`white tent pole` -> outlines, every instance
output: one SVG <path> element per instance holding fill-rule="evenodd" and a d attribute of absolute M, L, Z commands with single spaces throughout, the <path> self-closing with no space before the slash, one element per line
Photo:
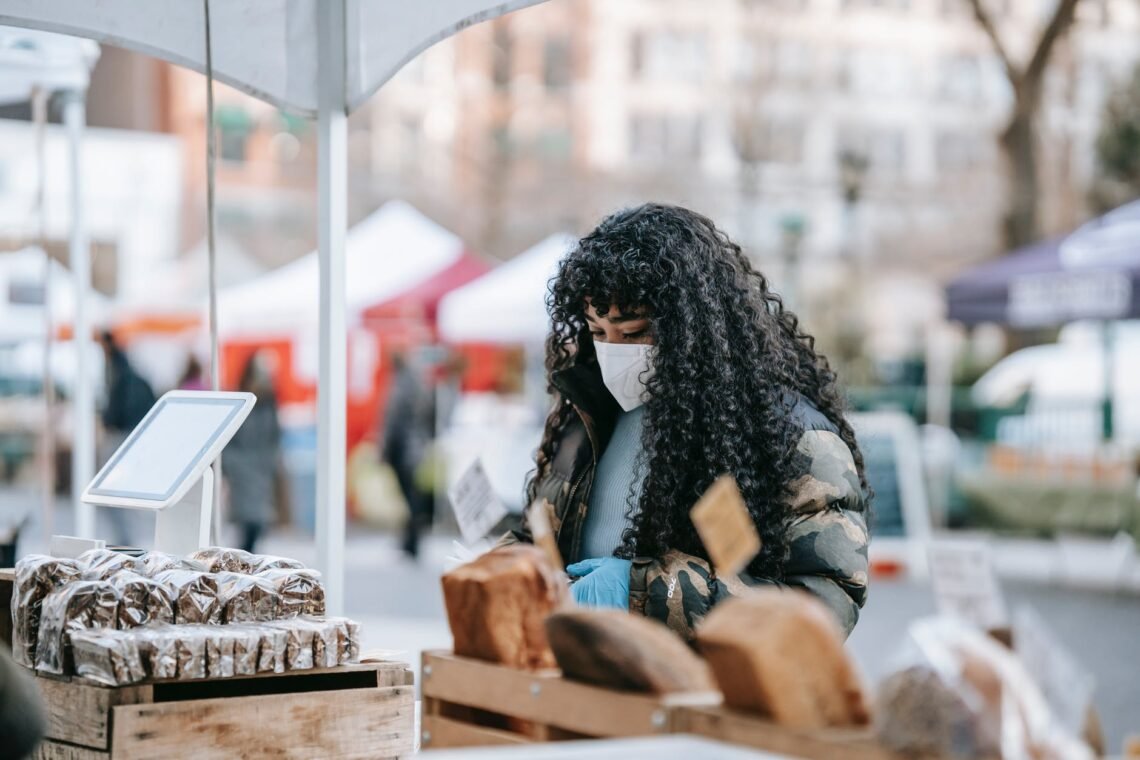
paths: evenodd
<path fill-rule="evenodd" d="M 56 470 L 55 462 L 56 410 L 52 365 L 53 334 L 52 291 L 53 261 L 48 250 L 46 216 L 46 133 L 48 101 L 48 92 L 37 86 L 32 95 L 33 121 L 35 125 L 37 174 L 36 200 L 37 236 L 44 258 L 44 279 L 43 284 L 44 326 L 43 387 L 45 420 L 41 443 L 43 463 L 41 467 L 43 498 L 41 519 L 46 543 L 54 532 L 54 517 Z"/>
<path fill-rule="evenodd" d="M 213 59 L 210 14 L 210 0 L 204 0 L 204 20 L 205 60 L 207 95 L 206 123 L 207 139 L 207 240 L 210 359 L 210 382 L 212 391 L 221 391 L 221 374 L 218 329 L 216 244 L 215 234 L 216 218 L 216 142 Z M 223 478 L 222 469 L 222 455 L 220 454 L 212 465 L 214 494 L 210 527 L 210 540 L 214 545 L 220 544 L 222 491 Z"/>
<path fill-rule="evenodd" d="M 94 475 L 95 453 L 95 401 L 89 375 L 91 365 L 90 348 L 91 328 L 88 311 L 91 271 L 89 243 L 83 208 L 81 179 L 82 137 L 85 126 L 85 92 L 69 91 L 63 97 L 63 118 L 69 138 L 69 169 L 71 184 L 71 217 L 70 262 L 75 285 L 74 343 L 76 354 L 76 379 L 73 397 L 72 496 L 76 516 L 75 531 L 78 537 L 94 538 L 95 519 L 94 506 L 81 502 L 81 494 Z"/>
<path fill-rule="evenodd" d="M 346 146 L 347 120 L 345 94 L 346 40 L 344 0 L 334 0 L 318 7 L 318 155 L 319 340 L 318 429 L 318 454 L 316 488 L 316 532 L 318 567 L 324 575 L 326 587 L 326 605 L 330 614 L 339 615 L 344 611 L 344 587 L 347 345 L 345 292 L 346 282 L 345 247 L 347 216 L 347 193 Z"/>

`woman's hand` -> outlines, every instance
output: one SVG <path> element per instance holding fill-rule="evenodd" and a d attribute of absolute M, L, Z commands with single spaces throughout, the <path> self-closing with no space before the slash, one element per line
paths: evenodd
<path fill-rule="evenodd" d="M 630 577 L 631 561 L 612 557 L 589 559 L 567 566 L 567 573 L 578 580 L 571 585 L 572 596 L 579 605 L 603 608 L 629 609 Z"/>

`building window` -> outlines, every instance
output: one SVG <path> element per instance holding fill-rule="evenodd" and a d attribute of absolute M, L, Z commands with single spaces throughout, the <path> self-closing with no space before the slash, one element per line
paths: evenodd
<path fill-rule="evenodd" d="M 936 164 L 939 172 L 950 174 L 975 170 L 983 166 L 991 160 L 991 141 L 982 135 L 957 132 L 943 132 L 936 135 L 935 150 Z"/>
<path fill-rule="evenodd" d="M 775 71 L 776 45 L 772 39 L 757 36 L 740 40 L 737 50 L 736 69 L 736 78 L 738 82 L 759 85 L 770 83 Z"/>
<path fill-rule="evenodd" d="M 909 58 L 904 54 L 892 51 L 865 48 L 838 52 L 835 61 L 836 86 L 841 90 L 869 96 L 904 96 L 910 91 L 912 83 L 912 68 Z"/>
<path fill-rule="evenodd" d="M 566 38 L 548 38 L 545 43 L 544 50 L 544 82 L 547 88 L 557 90 L 566 88 L 570 85 L 572 77 L 572 50 L 570 40 Z"/>
<path fill-rule="evenodd" d="M 700 159 L 702 147 L 702 125 L 699 117 L 687 115 L 638 114 L 632 117 L 630 125 L 630 155 L 638 162 L 675 161 L 694 163 Z"/>
<path fill-rule="evenodd" d="M 223 104 L 216 108 L 214 115 L 214 121 L 218 134 L 219 154 L 223 161 L 239 163 L 246 161 L 248 140 L 254 129 L 253 119 L 243 107 L 229 104 Z"/>
<path fill-rule="evenodd" d="M 509 89 L 512 80 L 513 54 L 512 48 L 513 44 L 509 28 L 505 23 L 500 21 L 494 25 L 492 55 L 492 77 L 496 90 L 503 91 Z"/>
<path fill-rule="evenodd" d="M 635 33 L 631 41 L 631 72 L 634 78 L 648 80 L 694 82 L 702 81 L 706 73 L 708 58 L 706 35 L 698 32 L 642 31 Z"/>
<path fill-rule="evenodd" d="M 904 172 L 907 156 L 905 135 L 901 130 L 888 127 L 865 127 L 857 125 L 840 126 L 837 150 L 837 156 L 846 153 L 866 157 L 869 172 L 876 174 L 896 175 Z"/>
<path fill-rule="evenodd" d="M 983 89 L 981 66 L 978 58 L 968 55 L 955 55 L 943 58 L 940 63 L 939 79 L 939 97 L 959 102 L 974 103 L 982 101 Z"/>

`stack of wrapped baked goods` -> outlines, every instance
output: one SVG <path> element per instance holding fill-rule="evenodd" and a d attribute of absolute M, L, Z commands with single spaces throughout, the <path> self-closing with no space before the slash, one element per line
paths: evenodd
<path fill-rule="evenodd" d="M 31 554 L 18 562 L 11 606 L 13 622 L 13 650 L 18 663 L 44 673 L 81 676 L 107 685 L 122 685 L 149 679 L 197 679 L 331 667 L 359 660 L 360 625 L 351 619 L 325 616 L 325 596 L 320 574 L 289 558 L 255 555 L 235 549 L 209 548 L 184 558 L 156 552 L 136 556 L 108 550 L 92 550 L 73 560 Z"/>
<path fill-rule="evenodd" d="M 660 622 L 624 611 L 576 608 L 570 599 L 568 578 L 536 547 L 516 544 L 495 549 L 444 575 L 441 581 L 456 654 L 532 670 L 560 667 L 564 677 L 615 689 L 652 693 L 721 691 L 725 706 L 796 730 L 863 729 L 866 737 L 903 756 L 951 758 L 982 757 L 1091 758 L 1087 745 L 1058 729 L 1045 700 L 1014 654 L 980 632 L 963 631 L 958 621 L 933 619 L 911 633 L 923 641 L 925 657 L 885 680 L 875 701 L 847 650 L 841 626 L 822 602 L 804 592 L 778 587 L 754 588 L 717 604 L 697 627 L 694 641 L 686 641 Z"/>

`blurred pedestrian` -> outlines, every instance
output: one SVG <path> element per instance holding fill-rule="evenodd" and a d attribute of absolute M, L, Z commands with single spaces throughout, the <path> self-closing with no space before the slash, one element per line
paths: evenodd
<path fill-rule="evenodd" d="M 199 391 L 208 390 L 209 386 L 204 375 L 204 371 L 199 361 L 195 355 L 190 354 L 183 372 L 177 387 L 179 390 L 194 391 Z"/>
<path fill-rule="evenodd" d="M 252 393 L 258 398 L 255 405 L 224 451 L 222 471 L 229 488 L 229 517 L 241 530 L 241 548 L 253 553 L 257 543 L 267 529 L 276 519 L 276 493 L 275 484 L 280 457 L 281 437 L 277 401 L 272 379 L 263 358 L 256 353 L 246 364 L 239 383 L 239 390 Z"/>
<path fill-rule="evenodd" d="M 418 556 L 420 533 L 431 525 L 432 496 L 422 489 L 415 475 L 427 452 L 434 430 L 431 391 L 408 357 L 398 353 L 393 356 L 394 376 L 385 411 L 380 438 L 380 459 L 392 467 L 402 494 L 408 506 L 409 514 L 401 547 L 405 554 L 414 558 Z"/>
<path fill-rule="evenodd" d="M 134 429 L 140 423 L 156 402 L 156 396 L 150 384 L 134 369 L 125 352 L 110 331 L 100 333 L 100 340 L 105 356 L 106 386 L 106 402 L 102 413 L 103 433 L 99 458 L 103 463 L 110 459 Z M 112 523 L 116 541 L 121 544 L 130 544 L 131 538 L 124 510 L 112 509 L 106 510 Z M 80 489 L 87 484 L 76 484 Z"/>

